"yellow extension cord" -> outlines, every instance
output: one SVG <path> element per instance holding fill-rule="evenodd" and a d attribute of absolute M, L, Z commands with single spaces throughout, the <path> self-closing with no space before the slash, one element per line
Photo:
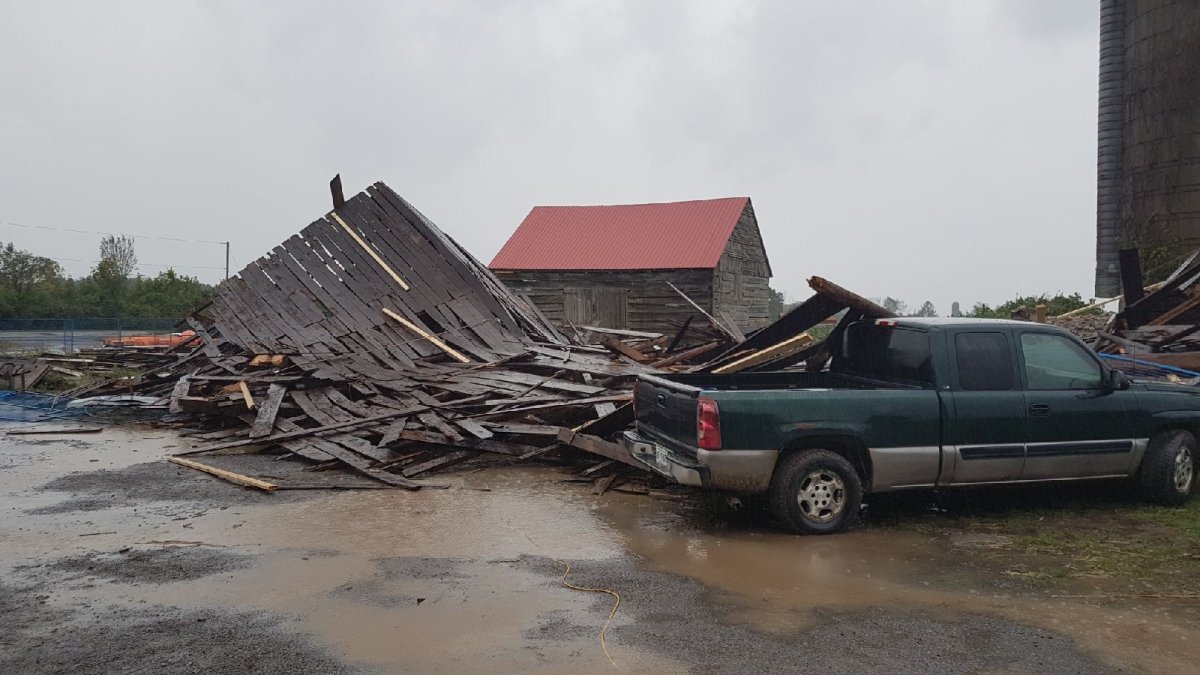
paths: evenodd
<path fill-rule="evenodd" d="M 607 594 L 613 597 L 615 601 L 609 614 L 599 634 L 600 643 L 604 654 L 612 666 L 616 669 L 617 665 L 610 654 L 606 643 L 606 633 L 621 604 L 621 596 L 616 590 L 608 589 L 582 587 L 569 583 L 567 579 L 573 569 L 570 564 L 552 556 L 526 533 L 510 524 L 506 524 L 509 528 L 525 537 L 533 546 L 541 551 L 543 555 L 550 558 L 565 568 L 560 581 L 561 586 L 575 591 Z"/>

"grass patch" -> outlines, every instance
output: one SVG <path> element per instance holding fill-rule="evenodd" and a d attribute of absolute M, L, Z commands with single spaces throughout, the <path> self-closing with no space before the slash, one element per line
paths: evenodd
<path fill-rule="evenodd" d="M 1028 487 L 948 493 L 934 497 L 936 514 L 931 512 L 929 498 L 922 503 L 891 505 L 886 524 L 950 539 L 964 535 L 987 534 L 1003 543 L 975 550 L 972 557 L 1004 576 L 1025 580 L 1036 586 L 1061 586 L 1083 581 L 1113 589 L 1113 593 L 1163 593 L 1200 594 L 1200 497 L 1181 507 L 1164 507 L 1136 502 L 1128 485 L 1117 483 L 1087 485 Z"/>

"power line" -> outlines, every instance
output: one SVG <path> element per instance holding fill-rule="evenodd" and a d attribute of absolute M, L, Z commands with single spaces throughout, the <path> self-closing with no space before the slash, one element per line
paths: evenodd
<path fill-rule="evenodd" d="M 121 236 L 117 233 L 78 229 L 25 224 L 8 221 L 0 221 L 0 225 L 5 225 L 29 229 L 37 229 L 85 234 L 93 234 L 113 236 Z M 190 243 L 199 243 L 219 245 L 224 245 L 228 242 L 180 238 L 157 235 L 123 235 L 132 237 L 135 239 L 154 239 Z"/>
<path fill-rule="evenodd" d="M 209 266 L 177 265 L 144 263 L 138 262 L 135 266 L 142 267 L 171 268 L 190 269 L 218 270 L 219 271 L 226 269 L 223 267 Z M 95 260 L 68 258 L 49 258 L 57 262 L 73 262 L 96 263 L 102 262 L 99 260 Z"/>

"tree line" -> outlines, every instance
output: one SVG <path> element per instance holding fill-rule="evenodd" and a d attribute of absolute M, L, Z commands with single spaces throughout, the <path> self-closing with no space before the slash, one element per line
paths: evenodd
<path fill-rule="evenodd" d="M 11 243 L 0 246 L 0 319 L 129 317 L 136 318 L 183 317 L 206 299 L 213 292 L 213 287 L 169 269 L 153 277 L 136 274 L 137 259 L 132 238 L 121 236 L 106 236 L 100 242 L 100 260 L 87 276 L 80 278 L 67 277 L 58 262 L 17 248 Z"/>
<path fill-rule="evenodd" d="M 1085 300 L 1079 293 L 1065 294 L 1059 293 L 1052 295 L 1048 294 L 1020 296 L 993 307 L 985 303 L 975 303 L 970 310 L 963 312 L 957 302 L 953 303 L 949 315 L 953 317 L 984 318 L 1011 318 L 1015 311 L 1023 309 L 1032 312 L 1039 303 L 1047 305 L 1047 316 L 1056 316 L 1091 305 L 1092 300 Z M 889 296 L 882 299 L 872 299 L 877 304 L 899 316 L 914 317 L 939 317 L 938 310 L 931 301 L 925 301 L 916 310 L 912 310 L 906 302 Z M 799 302 L 787 303 L 783 292 L 771 289 L 770 317 L 773 321 L 797 306 Z M 1098 314 L 1103 311 L 1097 307 L 1086 313 Z"/>

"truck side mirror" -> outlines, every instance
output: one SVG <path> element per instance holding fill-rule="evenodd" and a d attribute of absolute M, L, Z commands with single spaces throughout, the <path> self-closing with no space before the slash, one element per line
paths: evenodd
<path fill-rule="evenodd" d="M 1122 372 L 1114 369 L 1109 371 L 1107 384 L 1110 391 L 1126 390 L 1130 388 L 1131 382 L 1127 376 Z"/>

